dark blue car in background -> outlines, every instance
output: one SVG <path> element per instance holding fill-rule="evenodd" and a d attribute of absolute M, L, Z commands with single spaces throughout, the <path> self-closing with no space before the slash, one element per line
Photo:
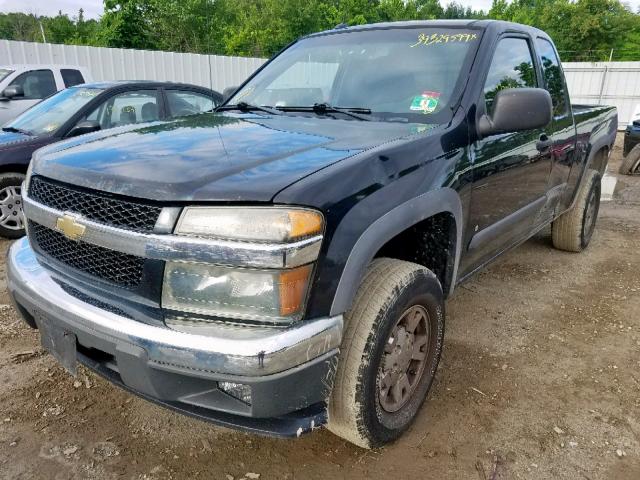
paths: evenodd
<path fill-rule="evenodd" d="M 21 193 L 21 186 L 33 153 L 37 148 L 68 138 L 100 130 L 140 123 L 168 119 L 211 111 L 221 102 L 222 97 L 218 92 L 194 85 L 163 82 L 137 81 L 119 81 L 86 84 L 75 86 L 56 93 L 36 105 L 2 127 L 0 134 L 0 237 L 17 238 L 24 234 Z"/>

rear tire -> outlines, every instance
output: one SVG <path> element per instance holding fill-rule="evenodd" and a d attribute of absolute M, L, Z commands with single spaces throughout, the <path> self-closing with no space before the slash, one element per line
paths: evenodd
<path fill-rule="evenodd" d="M 596 170 L 588 170 L 574 205 L 572 209 L 564 213 L 552 223 L 552 239 L 554 247 L 561 250 L 576 252 L 581 252 L 588 246 L 593 234 L 599 210 L 601 189 L 601 176 Z"/>
<path fill-rule="evenodd" d="M 632 148 L 624 159 L 619 171 L 619 173 L 629 175 L 640 174 L 640 143 Z"/>
<path fill-rule="evenodd" d="M 329 416 L 328 429 L 337 435 L 361 447 L 373 448 L 395 440 L 410 426 L 426 397 L 433 381 L 440 357 L 444 334 L 444 299 L 440 283 L 431 271 L 417 264 L 388 258 L 380 258 L 372 262 L 358 291 L 351 309 L 345 316 L 345 331 L 333 389 L 328 407 Z"/>
<path fill-rule="evenodd" d="M 0 236 L 10 239 L 17 239 L 25 235 L 24 223 L 24 219 L 22 207 L 21 186 L 25 178 L 22 173 L 5 173 L 0 175 Z"/>

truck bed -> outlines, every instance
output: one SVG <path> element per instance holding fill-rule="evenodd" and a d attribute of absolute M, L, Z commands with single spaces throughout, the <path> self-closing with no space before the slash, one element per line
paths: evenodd
<path fill-rule="evenodd" d="M 612 119 L 617 120 L 616 106 L 602 105 L 578 104 L 571 104 L 574 116 L 575 124 L 577 125 L 583 122 L 596 119 L 601 122 Z"/>

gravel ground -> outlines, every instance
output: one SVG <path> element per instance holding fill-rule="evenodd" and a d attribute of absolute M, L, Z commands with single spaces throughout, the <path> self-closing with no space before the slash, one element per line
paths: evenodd
<path fill-rule="evenodd" d="M 638 480 L 640 476 L 640 200 L 640 177 L 618 177 L 613 200 L 603 204 L 592 246 L 580 255 L 553 250 L 547 230 L 509 253 L 459 289 L 448 302 L 447 332 L 442 364 L 430 396 L 411 430 L 394 445 L 367 452 L 351 445 L 322 429 L 295 441 L 261 438 L 215 427 L 170 412 L 133 397 L 83 369 L 76 380 L 68 375 L 40 348 L 37 333 L 22 325 L 9 303 L 2 280 L 0 298 L 0 478 L 5 479 L 313 479 L 414 478 L 495 480 L 500 479 L 594 479 Z M 618 146 L 613 155 L 609 171 L 616 172 L 622 156 Z M 4 251 L 10 242 L 1 242 Z"/>

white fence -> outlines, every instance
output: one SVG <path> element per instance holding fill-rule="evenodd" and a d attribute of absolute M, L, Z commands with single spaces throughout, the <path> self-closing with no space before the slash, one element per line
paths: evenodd
<path fill-rule="evenodd" d="M 265 59 L 151 51 L 37 43 L 0 40 L 0 64 L 69 64 L 87 67 L 96 81 L 107 80 L 150 80 L 184 82 L 213 88 L 221 92 L 225 87 L 239 84 L 264 63 Z"/>
<path fill-rule="evenodd" d="M 186 82 L 214 88 L 221 92 L 226 86 L 237 85 L 264 63 L 265 59 L 120 49 L 22 42 L 0 40 L 0 64 L 22 63 L 43 64 L 73 64 L 87 67 L 95 80 L 142 79 Z M 640 62 L 568 62 L 563 64 L 571 97 L 572 103 L 603 104 L 615 105 L 618 109 L 619 126 L 623 128 L 628 122 L 636 104 L 640 103 Z"/>
<path fill-rule="evenodd" d="M 640 62 L 577 62 L 573 63 L 563 63 L 564 72 L 566 76 L 572 103 L 614 105 L 618 108 L 619 127 L 624 128 L 629 121 L 636 105 L 640 103 Z"/>

